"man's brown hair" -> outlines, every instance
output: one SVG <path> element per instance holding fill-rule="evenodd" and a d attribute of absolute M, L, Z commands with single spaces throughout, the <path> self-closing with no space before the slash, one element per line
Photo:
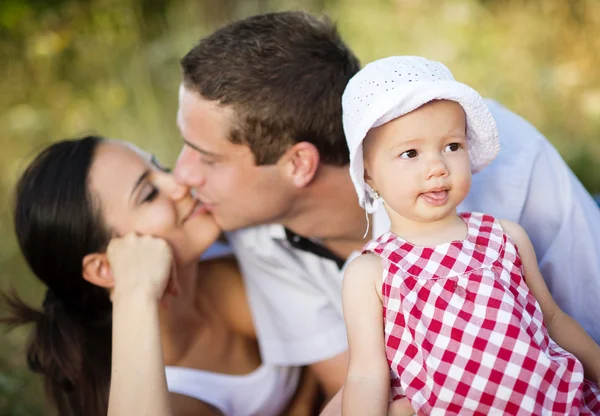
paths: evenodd
<path fill-rule="evenodd" d="M 359 62 L 351 50 L 341 39 L 334 24 L 327 18 L 319 18 L 304 12 L 280 12 L 254 16 L 229 24 L 203 39 L 181 60 L 184 86 L 204 98 L 232 108 L 236 115 L 230 137 L 231 142 L 247 144 L 255 156 L 258 165 L 275 163 L 288 148 L 298 142 L 310 142 L 317 148 L 323 163 L 341 166 L 350 162 L 342 126 L 341 97 L 348 80 L 359 70 Z"/>

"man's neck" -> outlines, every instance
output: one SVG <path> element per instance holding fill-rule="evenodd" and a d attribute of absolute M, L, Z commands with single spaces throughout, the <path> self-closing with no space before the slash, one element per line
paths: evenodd
<path fill-rule="evenodd" d="M 357 197 L 346 166 L 341 167 L 322 165 L 312 183 L 302 190 L 295 202 L 293 208 L 284 218 L 281 222 L 285 227 L 302 236 L 312 238 L 318 238 L 329 244 L 343 244 L 348 243 L 359 248 L 365 240 L 363 236 L 367 226 L 365 212 L 358 203 Z"/>

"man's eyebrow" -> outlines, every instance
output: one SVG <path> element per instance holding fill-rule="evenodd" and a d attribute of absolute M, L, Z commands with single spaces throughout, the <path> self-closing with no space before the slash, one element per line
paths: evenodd
<path fill-rule="evenodd" d="M 132 198 L 135 193 L 136 190 L 140 185 L 148 176 L 150 174 L 150 170 L 146 170 L 138 179 L 135 184 L 130 195 L 130 199 Z"/>
<path fill-rule="evenodd" d="M 202 154 L 207 156 L 218 157 L 219 155 L 215 153 L 202 149 L 193 144 L 189 142 L 184 139 L 183 141 L 185 144 L 186 145 L 192 148 L 198 152 Z"/>

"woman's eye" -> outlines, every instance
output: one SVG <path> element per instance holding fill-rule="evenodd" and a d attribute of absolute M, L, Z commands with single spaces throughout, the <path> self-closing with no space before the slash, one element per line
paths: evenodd
<path fill-rule="evenodd" d="M 155 187 L 153 187 L 151 191 L 142 199 L 142 203 L 149 202 L 155 199 L 158 195 L 158 189 Z"/>
<path fill-rule="evenodd" d="M 407 151 L 406 151 L 401 154 L 400 153 L 400 158 L 407 159 L 409 159 L 414 158 L 418 156 L 418 152 L 416 150 L 412 149 Z"/>
<path fill-rule="evenodd" d="M 451 143 L 446 146 L 445 151 L 450 152 L 454 152 L 460 149 L 461 147 L 462 146 L 458 143 Z"/>

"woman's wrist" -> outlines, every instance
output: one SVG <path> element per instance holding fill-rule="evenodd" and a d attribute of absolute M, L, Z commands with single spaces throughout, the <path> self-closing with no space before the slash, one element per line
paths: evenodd
<path fill-rule="evenodd" d="M 123 309 L 121 308 L 132 309 L 141 309 L 147 311 L 149 307 L 154 307 L 158 308 L 159 300 L 154 297 L 151 293 L 142 290 L 132 291 L 121 291 L 116 288 L 111 295 L 111 297 L 113 304 L 113 310 L 116 308 Z"/>

